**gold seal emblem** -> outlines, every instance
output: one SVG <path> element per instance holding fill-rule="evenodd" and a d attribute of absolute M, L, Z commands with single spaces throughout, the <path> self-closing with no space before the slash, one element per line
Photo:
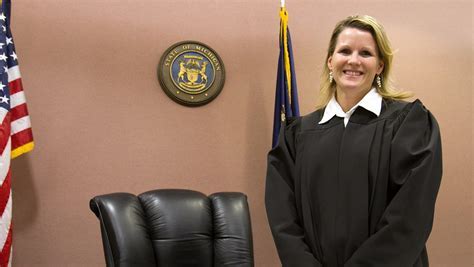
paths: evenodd
<path fill-rule="evenodd" d="M 168 96 L 178 103 L 189 106 L 198 106 L 206 104 L 215 99 L 222 89 L 225 81 L 225 73 L 222 61 L 216 52 L 205 44 L 194 41 L 179 42 L 168 48 L 161 58 L 158 68 L 158 78 L 162 88 Z"/>

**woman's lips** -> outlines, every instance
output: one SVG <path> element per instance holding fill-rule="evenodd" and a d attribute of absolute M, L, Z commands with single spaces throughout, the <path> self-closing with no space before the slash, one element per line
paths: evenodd
<path fill-rule="evenodd" d="M 345 70 L 342 72 L 346 75 L 351 76 L 359 76 L 363 74 L 364 73 L 360 71 L 350 70 Z"/>

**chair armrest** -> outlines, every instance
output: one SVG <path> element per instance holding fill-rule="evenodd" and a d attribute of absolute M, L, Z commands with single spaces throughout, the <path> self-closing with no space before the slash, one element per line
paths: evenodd
<path fill-rule="evenodd" d="M 214 266 L 254 266 L 253 255 L 253 247 L 251 223 L 249 208 L 246 194 L 235 192 L 222 192 L 220 193 L 215 193 L 209 196 L 211 200 L 213 209 L 214 241 Z"/>
<path fill-rule="evenodd" d="M 102 239 L 107 266 L 155 266 L 155 260 L 152 245 L 148 233 L 143 210 L 139 201 L 135 195 L 126 193 L 116 193 L 93 197 L 90 201 L 90 207 L 100 222 Z"/>

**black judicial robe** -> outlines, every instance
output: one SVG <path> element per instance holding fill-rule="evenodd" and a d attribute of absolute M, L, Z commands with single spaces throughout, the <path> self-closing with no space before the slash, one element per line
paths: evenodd
<path fill-rule="evenodd" d="M 361 107 L 356 108 L 345 128 L 342 118 L 335 117 L 323 124 L 318 124 L 322 117 L 323 109 L 290 121 L 282 127 L 278 144 L 268 155 L 265 201 L 269 222 L 282 265 L 288 267 L 322 266 L 326 267 L 353 266 L 391 266 L 396 267 L 429 266 L 425 244 L 432 228 L 435 203 L 442 175 L 441 145 L 439 128 L 435 119 L 419 100 L 409 103 L 384 99 L 379 117 Z"/>

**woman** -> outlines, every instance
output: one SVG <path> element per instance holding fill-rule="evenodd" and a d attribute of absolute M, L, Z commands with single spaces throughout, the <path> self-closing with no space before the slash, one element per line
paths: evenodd
<path fill-rule="evenodd" d="M 321 84 L 320 102 L 316 111 L 303 117 L 287 121 L 282 128 L 277 146 L 269 152 L 265 198 L 268 217 L 278 252 L 283 266 L 295 267 L 312 266 L 392 266 L 396 267 L 417 266 L 428 266 L 428 259 L 425 245 L 432 227 L 435 202 L 440 183 L 442 170 L 440 134 L 436 120 L 418 99 L 411 103 L 401 101 L 411 95 L 407 93 L 394 91 L 388 83 L 393 53 L 383 28 L 375 19 L 369 16 L 351 16 L 337 24 L 330 41 Z"/>

